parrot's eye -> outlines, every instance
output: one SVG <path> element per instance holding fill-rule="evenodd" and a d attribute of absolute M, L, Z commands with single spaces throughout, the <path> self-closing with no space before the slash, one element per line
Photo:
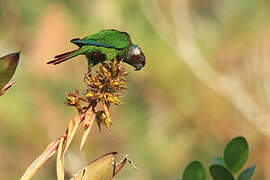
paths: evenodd
<path fill-rule="evenodd" d="M 132 54 L 136 56 L 141 54 L 141 51 L 139 47 L 135 47 L 134 49 L 133 47 Z"/>

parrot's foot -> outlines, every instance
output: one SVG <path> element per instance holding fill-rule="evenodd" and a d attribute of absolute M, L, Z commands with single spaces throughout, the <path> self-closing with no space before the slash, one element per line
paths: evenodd
<path fill-rule="evenodd" d="M 90 76 L 91 78 L 92 74 L 91 68 L 88 68 L 88 71 L 85 75 L 84 80 L 85 82 L 88 78 L 89 79 Z"/>
<path fill-rule="evenodd" d="M 88 68 L 88 70 L 87 75 L 91 76 L 92 74 L 91 68 Z"/>

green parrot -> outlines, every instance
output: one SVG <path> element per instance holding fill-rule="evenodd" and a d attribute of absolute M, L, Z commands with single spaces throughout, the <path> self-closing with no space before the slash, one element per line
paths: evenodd
<path fill-rule="evenodd" d="M 118 30 L 111 29 L 109 30 L 101 30 L 100 32 L 87 36 L 82 39 L 77 38 L 70 41 L 75 44 L 80 48 L 75 50 L 62 54 L 55 56 L 55 59 L 46 63 L 55 65 L 63 62 L 76 56 L 81 55 L 85 55 L 88 61 L 89 71 L 94 66 L 99 63 L 105 61 L 112 61 L 115 57 L 118 60 L 123 59 L 123 61 L 132 66 L 136 68 L 134 69 L 137 71 L 144 67 L 145 63 L 145 57 L 141 49 L 137 45 L 132 43 L 129 34 L 125 32 L 118 31 Z"/>

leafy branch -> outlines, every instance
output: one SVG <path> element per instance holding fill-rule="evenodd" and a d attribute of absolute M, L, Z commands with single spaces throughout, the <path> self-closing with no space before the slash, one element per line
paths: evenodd
<path fill-rule="evenodd" d="M 226 146 L 224 150 L 224 154 L 223 157 L 214 158 L 213 160 L 213 164 L 209 167 L 209 170 L 211 175 L 214 180 L 233 180 L 237 178 L 233 177 L 240 171 L 246 162 L 248 158 L 249 154 L 249 149 L 247 140 L 243 137 L 236 137 L 231 140 Z M 202 165 L 199 161 L 193 161 L 186 167 L 183 174 L 183 179 L 181 180 L 205 180 L 206 178 L 206 174 L 204 169 Z M 247 168 L 241 172 L 238 176 L 237 180 L 250 180 L 255 170 L 255 164 Z"/>

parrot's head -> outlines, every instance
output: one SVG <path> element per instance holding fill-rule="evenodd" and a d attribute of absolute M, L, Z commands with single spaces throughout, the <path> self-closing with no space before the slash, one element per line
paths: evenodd
<path fill-rule="evenodd" d="M 134 68 L 135 66 L 135 70 L 138 71 L 144 67 L 145 65 L 145 57 L 142 51 L 141 52 L 141 48 L 134 44 L 133 43 L 129 50 L 127 56 L 124 61 L 125 62 L 133 66 Z"/>

